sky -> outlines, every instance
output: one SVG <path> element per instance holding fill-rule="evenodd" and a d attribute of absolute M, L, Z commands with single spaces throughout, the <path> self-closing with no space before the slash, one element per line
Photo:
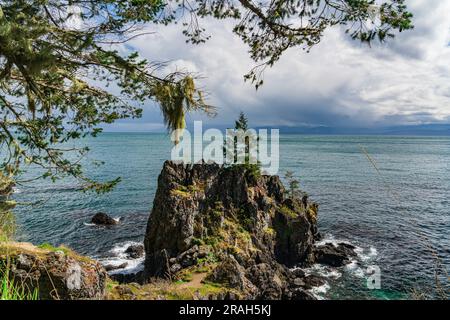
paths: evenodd
<path fill-rule="evenodd" d="M 252 127 L 314 127 L 318 126 L 335 127 L 379 127 L 436 123 L 450 123 L 450 0 L 431 1 L 427 0 L 407 0 L 408 9 L 414 14 L 414 30 L 401 33 L 393 40 L 369 47 L 349 38 L 340 27 L 329 29 L 325 34 L 320 44 L 307 53 L 299 48 L 289 49 L 276 64 L 265 72 L 263 86 L 256 91 L 252 83 L 244 82 L 243 77 L 254 65 L 248 54 L 246 45 L 231 32 L 233 21 L 208 19 L 200 21 L 211 37 L 206 43 L 198 45 L 187 44 L 180 25 L 160 26 L 150 25 L 145 28 L 153 33 L 135 39 L 127 44 L 127 50 L 135 50 L 150 61 L 167 62 L 167 71 L 180 70 L 193 72 L 200 77 L 198 84 L 208 92 L 208 102 L 217 107 L 218 115 L 212 119 L 200 114 L 192 114 L 187 117 L 188 124 L 195 120 L 203 120 L 208 127 L 226 127 L 232 125 L 241 111 L 246 113 Z M 106 131 L 164 131 L 161 112 L 154 103 L 149 102 L 144 108 L 142 119 L 124 120 L 105 127 Z"/>

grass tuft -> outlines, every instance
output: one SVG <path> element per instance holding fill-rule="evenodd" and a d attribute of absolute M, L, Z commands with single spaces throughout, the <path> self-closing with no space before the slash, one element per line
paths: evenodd
<path fill-rule="evenodd" d="M 9 266 L 7 265 L 0 275 L 0 300 L 39 300 L 38 293 L 37 287 L 32 290 L 28 289 L 25 285 L 21 283 L 17 283 L 10 277 L 9 272 Z"/>

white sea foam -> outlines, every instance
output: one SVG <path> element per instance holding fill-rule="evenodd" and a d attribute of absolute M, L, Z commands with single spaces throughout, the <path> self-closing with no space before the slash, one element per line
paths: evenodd
<path fill-rule="evenodd" d="M 365 273 L 363 269 L 359 266 L 358 260 L 354 259 L 356 260 L 352 260 L 349 264 L 346 265 L 344 269 L 346 271 L 359 278 L 363 278 L 365 277 Z"/>
<path fill-rule="evenodd" d="M 102 226 L 94 223 L 87 222 L 82 223 L 86 226 Z M 121 221 L 122 217 L 118 216 L 120 217 L 112 217 L 114 221 L 116 221 L 118 223 Z"/>
<path fill-rule="evenodd" d="M 142 243 L 131 241 L 127 241 L 125 242 L 119 243 L 114 246 L 110 251 L 112 253 L 118 256 L 126 257 L 127 255 L 125 252 L 128 247 L 135 245 L 142 245 Z"/>
<path fill-rule="evenodd" d="M 355 251 L 362 250 L 364 250 L 347 240 L 336 239 L 333 235 L 329 234 L 326 234 L 321 241 L 316 242 L 314 246 L 318 247 L 322 246 L 328 243 L 330 243 L 334 246 L 336 247 L 340 244 L 342 243 L 354 246 L 355 247 Z"/>
<path fill-rule="evenodd" d="M 357 259 L 353 259 L 350 264 L 345 265 L 345 270 L 355 276 L 359 278 L 364 278 L 366 275 L 364 269 L 362 265 L 363 263 L 366 267 L 368 263 L 372 261 L 377 257 L 378 253 L 376 248 L 374 247 L 370 247 L 367 249 L 365 249 L 358 247 L 354 250 L 357 254 Z"/>
<path fill-rule="evenodd" d="M 324 300 L 325 298 L 324 296 L 329 289 L 330 289 L 330 285 L 327 283 L 326 283 L 321 286 L 314 287 L 308 291 L 312 294 L 319 300 Z"/>
<path fill-rule="evenodd" d="M 343 273 L 348 273 L 357 278 L 364 278 L 366 275 L 363 267 L 375 259 L 378 255 L 378 252 L 376 248 L 372 246 L 365 248 L 356 245 L 346 240 L 336 239 L 332 234 L 326 234 L 321 241 L 316 242 L 315 246 L 319 247 L 329 243 L 336 247 L 341 243 L 349 244 L 355 247 L 356 257 L 348 264 L 340 268 L 335 268 L 319 264 L 316 264 L 308 268 L 303 269 L 306 275 L 316 275 L 328 279 L 332 282 L 342 277 Z M 330 283 L 325 283 L 324 285 L 312 288 L 310 291 L 317 299 L 323 299 L 326 292 L 330 289 Z"/>
<path fill-rule="evenodd" d="M 131 274 L 136 273 L 143 270 L 145 257 L 134 259 L 130 258 L 125 252 L 128 247 L 132 245 L 141 245 L 141 243 L 130 241 L 125 242 L 116 244 L 108 253 L 112 256 L 105 258 L 99 258 L 98 260 L 103 266 L 110 265 L 116 267 L 126 263 L 126 267 L 124 268 L 113 270 L 108 273 L 112 274 L 120 273 Z"/>
<path fill-rule="evenodd" d="M 335 268 L 334 268 L 319 264 L 314 264 L 314 265 L 308 268 L 303 269 L 303 270 L 307 276 L 312 275 L 318 275 L 325 278 L 338 279 L 342 276 L 342 273 L 340 272 Z"/>
<path fill-rule="evenodd" d="M 84 222 L 83 224 L 86 226 L 96 226 L 96 224 L 92 223 L 88 223 Z"/>
<path fill-rule="evenodd" d="M 374 247 L 370 247 L 369 250 L 370 250 L 369 255 L 370 257 L 374 257 L 378 255 L 378 252 L 376 248 Z"/>
<path fill-rule="evenodd" d="M 355 249 L 355 251 L 359 260 L 363 262 L 368 262 L 376 258 L 378 254 L 378 252 L 376 248 L 372 246 L 369 246 L 371 247 L 365 249 L 358 246 L 356 246 Z"/>
<path fill-rule="evenodd" d="M 315 246 L 322 246 L 326 244 L 327 243 L 332 243 L 333 245 L 337 245 L 337 241 L 333 235 L 331 234 L 325 234 L 325 235 L 322 239 L 322 240 L 315 242 Z"/>
<path fill-rule="evenodd" d="M 378 253 L 377 249 L 376 248 L 372 246 L 367 249 L 365 249 L 350 242 L 351 241 L 336 239 L 333 235 L 329 234 L 326 234 L 322 240 L 315 243 L 316 248 L 317 247 L 324 246 L 325 244 L 330 243 L 334 246 L 336 247 L 341 243 L 348 244 L 354 246 L 355 248 L 354 250 L 357 255 L 358 259 L 363 262 L 367 262 L 372 260 L 377 257 Z"/>

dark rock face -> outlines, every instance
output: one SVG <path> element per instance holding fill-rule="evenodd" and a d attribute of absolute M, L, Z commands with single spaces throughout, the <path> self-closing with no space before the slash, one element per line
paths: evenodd
<path fill-rule="evenodd" d="M 308 219 L 307 215 L 298 215 L 294 220 L 291 215 L 287 214 L 283 210 L 289 210 L 291 214 L 296 214 L 295 207 L 291 201 L 285 201 L 282 211 L 277 211 L 274 218 L 273 222 L 276 233 L 276 237 L 275 254 L 278 261 L 290 267 L 299 264 L 299 263 L 306 264 L 313 262 L 312 249 L 313 249 L 312 245 L 314 242 L 314 235 L 312 223 L 316 223 Z"/>
<path fill-rule="evenodd" d="M 256 299 L 307 299 L 312 297 L 304 288 L 306 282 L 302 280 L 306 276 L 298 271 L 292 272 L 287 268 L 297 265 L 307 266 L 315 261 L 314 242 L 318 236 L 316 219 L 318 206 L 305 197 L 290 199 L 278 176 L 259 175 L 245 166 L 223 167 L 216 164 L 197 164 L 185 166 L 167 160 L 158 179 L 158 186 L 144 241 L 146 258 L 143 279 L 147 281 L 154 277 L 176 278 L 177 274 L 201 265 L 213 266 L 206 279 L 239 291 L 241 298 Z"/>
<path fill-rule="evenodd" d="M 316 300 L 316 298 L 310 293 L 303 289 L 299 288 L 297 288 L 292 291 L 289 297 L 290 300 Z"/>
<path fill-rule="evenodd" d="M 350 258 L 357 256 L 354 250 L 355 248 L 354 246 L 346 243 L 340 243 L 336 246 L 331 243 L 327 243 L 322 246 L 317 247 L 315 250 L 315 258 L 316 262 L 334 267 L 340 267 L 350 263 Z"/>
<path fill-rule="evenodd" d="M 91 224 L 92 223 L 99 225 L 116 225 L 117 223 L 117 221 L 112 218 L 105 213 L 101 212 L 95 214 L 91 220 Z"/>
<path fill-rule="evenodd" d="M 142 275 L 143 275 L 141 270 L 140 272 L 133 274 L 135 273 L 118 273 L 109 275 L 109 277 L 113 280 L 123 284 L 124 283 L 142 283 L 143 281 Z"/>
<path fill-rule="evenodd" d="M 213 271 L 208 277 L 207 280 L 213 282 L 225 284 L 233 288 L 237 288 L 239 290 L 248 290 L 252 285 L 246 277 L 246 272 L 245 270 L 232 255 L 230 255 L 223 259 L 223 260 Z M 252 288 L 253 291 L 256 291 L 256 288 Z"/>
<path fill-rule="evenodd" d="M 80 257 L 65 253 L 61 251 L 49 252 L 36 248 L 23 250 L 19 247 L 14 249 L 16 253 L 9 255 L 10 269 L 10 276 L 14 283 L 19 283 L 30 292 L 37 290 L 39 299 L 48 300 L 48 299 L 65 300 L 92 299 L 103 299 L 105 292 L 105 285 L 107 274 L 104 268 L 97 262 L 84 257 Z M 4 265 L 6 257 L 3 257 L 0 253 L 0 269 Z"/>
<path fill-rule="evenodd" d="M 197 165 L 190 169 L 184 167 L 170 162 L 165 162 L 163 169 L 158 179 L 158 188 L 155 197 L 153 209 L 148 224 L 144 243 L 147 256 L 146 263 L 148 265 L 147 272 L 153 275 L 158 273 L 150 267 L 151 260 L 157 259 L 156 256 L 161 256 L 161 250 L 166 250 L 171 257 L 175 256 L 189 249 L 194 236 L 194 229 L 196 217 L 200 216 L 200 206 L 204 205 L 205 199 L 206 201 L 204 192 L 198 196 L 194 191 L 193 198 L 185 186 L 188 186 L 201 183 L 210 185 L 219 172 L 219 166 L 214 165 L 202 166 Z"/>

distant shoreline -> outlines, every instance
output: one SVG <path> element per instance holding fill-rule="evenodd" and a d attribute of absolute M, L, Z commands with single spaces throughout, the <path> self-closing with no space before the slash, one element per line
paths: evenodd
<path fill-rule="evenodd" d="M 393 133 L 317 133 L 295 132 L 286 132 L 280 131 L 280 135 L 291 135 L 314 136 L 339 136 L 346 137 L 344 136 L 367 137 L 390 137 L 401 138 L 430 137 L 450 137 L 450 132 L 446 133 L 423 133 L 421 134 L 417 133 L 413 134 Z M 170 136 L 167 132 L 160 131 L 156 132 L 148 131 L 104 131 L 100 134 L 137 134 L 160 135 L 165 135 Z"/>
<path fill-rule="evenodd" d="M 298 127 L 288 126 L 257 126 L 252 129 L 279 129 L 280 134 L 321 135 L 354 136 L 391 136 L 395 137 L 399 136 L 410 137 L 416 137 L 426 136 L 435 137 L 450 136 L 450 124 L 425 124 L 421 125 L 407 125 L 391 126 L 369 127 L 344 127 L 320 126 L 302 126 Z M 118 133 L 161 134 L 168 134 L 164 129 L 148 130 L 120 130 L 119 128 L 109 127 L 104 127 L 104 133 Z M 214 128 L 224 131 L 228 128 L 222 125 L 209 125 L 205 124 L 204 129 Z M 192 125 L 188 124 L 186 129 L 191 130 Z"/>

